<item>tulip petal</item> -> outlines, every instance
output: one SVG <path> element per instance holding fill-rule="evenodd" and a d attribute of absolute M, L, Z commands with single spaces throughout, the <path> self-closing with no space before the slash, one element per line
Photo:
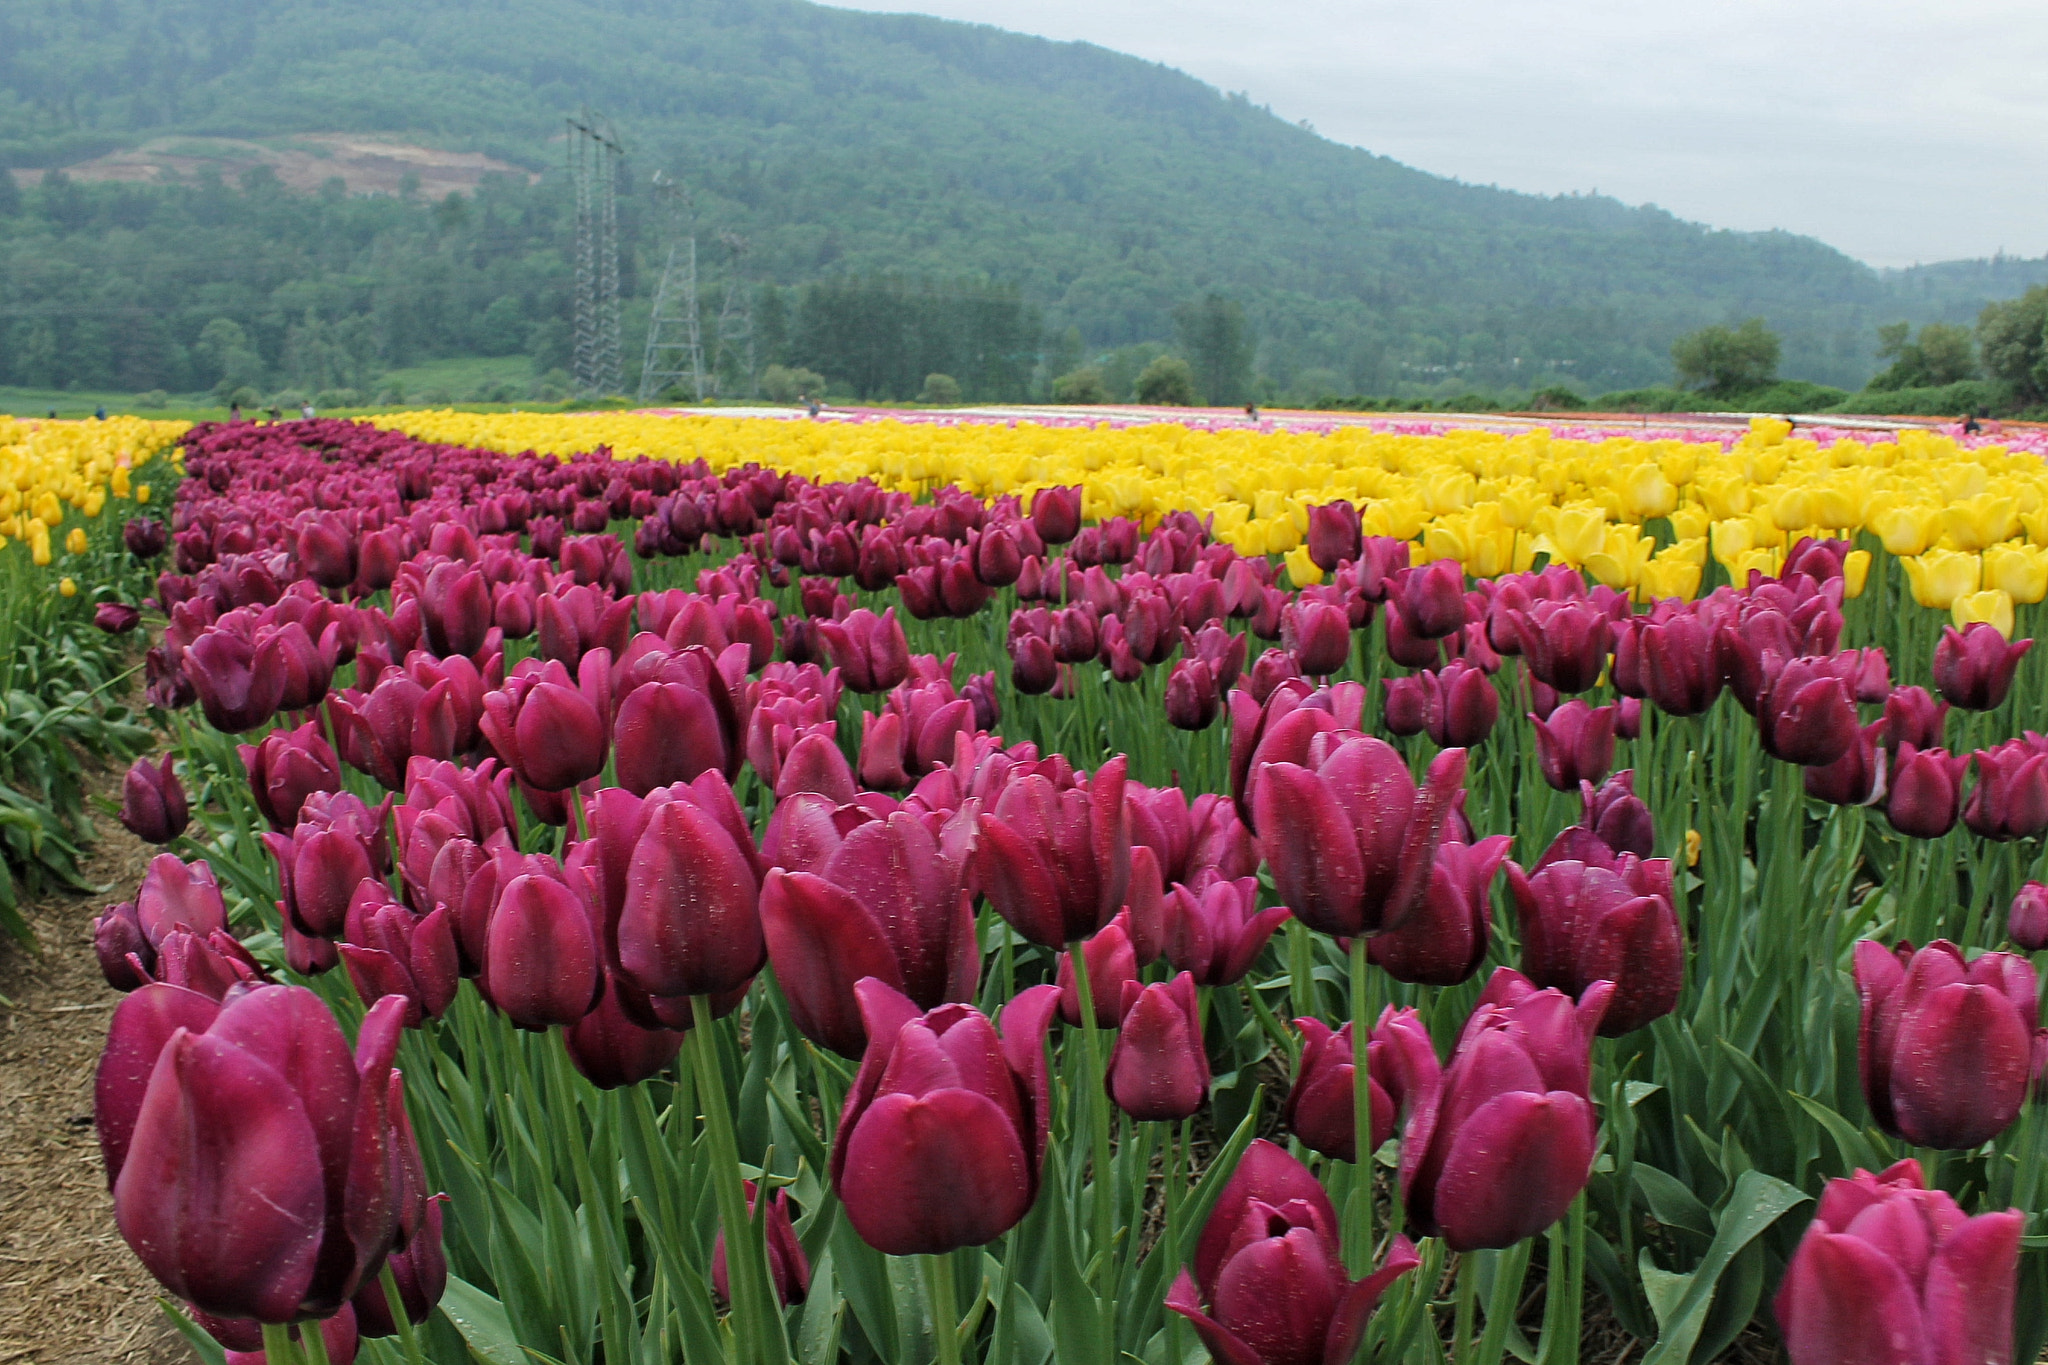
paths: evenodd
<path fill-rule="evenodd" d="M 1203 1311 L 1194 1277 L 1184 1269 L 1177 1278 L 1165 1300 L 1165 1306 L 1188 1320 L 1217 1365 L 1266 1365 L 1259 1354 Z"/>
<path fill-rule="evenodd" d="M 1925 1330 L 1932 1353 L 1928 1365 L 1991 1365 L 2011 1361 L 2019 1247 L 2025 1219 L 2018 1210 L 2010 1210 L 1971 1217 L 1941 1243 L 1930 1266 L 1924 1289 Z"/>
<path fill-rule="evenodd" d="M 95 1079 L 95 1122 L 111 1190 L 121 1172 L 149 1081 L 165 1043 L 181 1028 L 200 1034 L 211 1025 L 221 1009 L 216 1002 L 195 991 L 164 983 L 149 983 L 126 996 L 115 1009 Z"/>
<path fill-rule="evenodd" d="M 1371 1274 L 1353 1283 L 1340 1299 L 1332 1318 L 1323 1353 L 1323 1365 L 1348 1365 L 1354 1359 L 1369 1318 L 1392 1283 L 1422 1263 L 1413 1245 L 1405 1236 L 1396 1235 L 1380 1267 Z"/>
<path fill-rule="evenodd" d="M 1434 1193 L 1434 1211 L 1448 1246 L 1457 1251 L 1507 1247 L 1546 1228 L 1565 1213 L 1586 1182 L 1594 1156 L 1594 1122 L 1591 1107 L 1582 1097 L 1563 1090 L 1545 1093 L 1517 1092 L 1497 1096 L 1450 1133 L 1450 1141 Z"/>
<path fill-rule="evenodd" d="M 180 1031 L 166 1044 L 143 1100 L 126 1164 L 115 1187 L 116 1218 L 124 1237 L 148 1269 L 172 1292 L 207 1312 L 276 1323 L 292 1320 L 311 1280 L 326 1210 L 313 1126 L 295 1091 L 274 1068 L 224 1039 Z"/>
<path fill-rule="evenodd" d="M 1811 1225 L 1789 1265 L 1773 1307 L 1791 1357 L 1802 1365 L 1922 1365 L 1926 1361 L 1924 1328 L 1917 1293 L 1900 1268 L 1883 1253 L 1852 1236 L 1828 1233 L 1822 1224 Z"/>
<path fill-rule="evenodd" d="M 1356 934 L 1362 930 L 1360 903 L 1365 869 L 1353 828 L 1335 793 L 1313 771 L 1292 764 L 1274 763 L 1259 767 L 1253 798 L 1261 847 L 1271 869 L 1279 898 L 1308 927 L 1325 933 Z"/>
<path fill-rule="evenodd" d="M 720 821 L 690 801 L 672 801 L 655 812 L 635 847 L 618 932 L 621 971 L 633 985 L 655 996 L 720 994 L 755 974 L 767 958 L 757 907 L 758 889 L 751 866 Z"/>
<path fill-rule="evenodd" d="M 943 1090 L 919 1097 L 897 1094 L 881 1095 L 857 1118 L 838 1181 L 838 1191 L 855 1229 L 871 1247 L 890 1255 L 936 1254 L 984 1244 L 1016 1224 L 1028 1210 L 1035 1186 L 1018 1132 L 994 1101 L 964 1090 Z"/>
<path fill-rule="evenodd" d="M 864 977 L 878 978 L 901 990 L 905 984 L 892 947 L 879 925 L 858 898 L 818 875 L 770 871 L 760 902 L 761 923 L 769 957 L 789 1005 L 792 1020 L 803 1035 L 847 1057 L 859 1057 L 867 1040 L 853 986 Z"/>
<path fill-rule="evenodd" d="M 2006 997 L 1994 987 L 1951 984 L 1932 991 L 1900 1023 L 1889 1064 L 1891 1101 L 1898 1131 L 1916 1144 L 1948 1150 L 1972 1149 L 2004 1130 L 2019 1115 L 2032 1071 L 2032 1035 Z"/>

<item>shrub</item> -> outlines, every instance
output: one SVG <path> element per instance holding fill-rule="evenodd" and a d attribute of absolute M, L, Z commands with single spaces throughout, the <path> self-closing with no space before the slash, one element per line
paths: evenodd
<path fill-rule="evenodd" d="M 919 403 L 940 406 L 958 405 L 962 399 L 960 383 L 953 377 L 942 373 L 931 373 L 926 376 L 923 387 L 917 399 Z"/>
<path fill-rule="evenodd" d="M 1084 367 L 1056 377 L 1052 384 L 1052 398 L 1055 403 L 1081 405 L 1103 404 L 1109 400 L 1102 372 L 1094 367 Z"/>
<path fill-rule="evenodd" d="M 1197 402 L 1192 371 L 1186 360 L 1176 356 L 1162 355 L 1147 365 L 1137 378 L 1135 391 L 1139 402 L 1153 405 L 1192 406 Z"/>
<path fill-rule="evenodd" d="M 776 403 L 795 403 L 801 394 L 819 395 L 823 390 L 826 382 L 822 375 L 808 369 L 771 364 L 762 371 L 759 382 L 763 396 Z"/>
<path fill-rule="evenodd" d="M 1679 388 L 1703 390 L 1716 397 L 1727 397 L 1768 387 L 1775 379 L 1781 348 L 1780 341 L 1760 317 L 1749 319 L 1736 328 L 1716 324 L 1688 334 L 1674 342 L 1670 349 Z"/>

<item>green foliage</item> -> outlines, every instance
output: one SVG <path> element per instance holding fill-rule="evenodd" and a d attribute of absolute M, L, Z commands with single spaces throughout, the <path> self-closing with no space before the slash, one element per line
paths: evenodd
<path fill-rule="evenodd" d="M 1055 403 L 1082 405 L 1101 404 L 1109 401 L 1102 373 L 1099 369 L 1091 366 L 1070 371 L 1055 378 L 1051 387 L 1052 398 Z"/>
<path fill-rule="evenodd" d="M 1536 391 L 1531 397 L 1529 406 L 1533 410 L 1541 411 L 1554 410 L 1567 411 L 1582 410 L 1587 407 L 1586 400 L 1570 388 L 1560 385 L 1551 385 Z"/>
<path fill-rule="evenodd" d="M 1135 393 L 1139 403 L 1162 405 L 1193 406 L 1197 401 L 1193 372 L 1187 361 L 1177 356 L 1163 354 L 1151 362 L 1136 378 Z"/>
<path fill-rule="evenodd" d="M 869 278 L 837 276 L 806 287 L 801 296 L 791 346 L 797 361 L 849 386 L 860 399 L 907 400 L 921 392 L 921 376 L 937 373 L 955 376 L 960 393 L 977 400 L 1014 401 L 1024 397 L 1042 329 L 1035 310 L 1025 305 L 1015 290 L 972 280 L 938 283 L 887 275 Z"/>
<path fill-rule="evenodd" d="M 950 375 L 935 372 L 927 375 L 923 386 L 917 397 L 919 403 L 938 406 L 958 405 L 963 398 L 959 382 Z"/>
<path fill-rule="evenodd" d="M 1978 338 L 1985 369 L 1994 377 L 2011 385 L 2019 401 L 2033 403 L 2048 402 L 2048 285 L 2036 285 L 2018 299 L 1986 306 L 1978 321 Z"/>
<path fill-rule="evenodd" d="M 2010 387 L 1996 381 L 1971 380 L 1940 387 L 1885 390 L 1870 389 L 1844 398 L 1831 409 L 1837 412 L 1879 416 L 1906 415 L 1933 416 L 1951 416 L 1969 413 L 1994 414 L 2009 410 L 2013 403 Z"/>
<path fill-rule="evenodd" d="M 759 380 L 762 396 L 776 403 L 795 403 L 805 394 L 815 395 L 823 392 L 825 381 L 822 375 L 807 369 L 786 367 L 779 364 L 771 364 L 764 369 Z"/>
<path fill-rule="evenodd" d="M 1196 390 L 1208 403 L 1219 405 L 1238 405 L 1249 395 L 1254 347 L 1240 303 L 1213 292 L 1175 309 L 1174 322 L 1177 340 L 1194 374 Z"/>
<path fill-rule="evenodd" d="M 1910 323 L 1900 322 L 1878 328 L 1880 359 L 1891 359 L 1891 366 L 1870 380 L 1868 388 L 1880 391 L 1910 388 L 1936 388 L 1974 378 L 1979 374 L 1971 332 L 1965 327 L 1947 323 L 1931 323 L 1922 327 L 1917 338 L 1910 338 Z"/>
<path fill-rule="evenodd" d="M 1781 341 L 1759 317 L 1748 319 L 1735 329 L 1718 323 L 1684 335 L 1672 344 L 1671 356 L 1679 388 L 1702 390 L 1713 396 L 1724 398 L 1766 387 L 1775 379 L 1781 352 Z"/>

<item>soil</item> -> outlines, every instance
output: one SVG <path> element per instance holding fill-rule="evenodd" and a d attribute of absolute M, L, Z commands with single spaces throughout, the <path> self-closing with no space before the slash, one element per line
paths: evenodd
<path fill-rule="evenodd" d="M 155 1306 L 157 1287 L 117 1233 L 91 1116 L 94 1071 L 112 1009 L 121 997 L 103 983 L 92 948 L 91 920 L 107 902 L 132 894 L 153 851 L 111 819 L 99 819 L 99 837 L 83 870 L 105 893 L 45 897 L 22 907 L 38 935 L 40 952 L 31 954 L 9 939 L 0 949 L 0 1013 L 0 1365 L 71 1365 L 75 1362 L 170 1365 L 195 1359 Z M 118 773 L 102 780 L 101 787 L 118 789 Z"/>
<path fill-rule="evenodd" d="M 306 134 L 260 142 L 226 138 L 166 137 L 152 139 L 137 146 L 63 168 L 69 178 L 80 181 L 160 183 L 192 179 L 210 168 L 230 183 L 257 166 L 268 166 L 286 187 L 302 191 L 315 191 L 331 178 L 341 178 L 348 193 L 400 194 L 410 176 L 416 178 L 418 195 L 433 200 L 475 189 L 487 174 L 506 174 L 538 179 L 525 169 L 480 153 L 446 151 L 370 136 L 343 134 Z M 11 174 L 23 185 L 39 184 L 43 171 L 15 170 Z"/>

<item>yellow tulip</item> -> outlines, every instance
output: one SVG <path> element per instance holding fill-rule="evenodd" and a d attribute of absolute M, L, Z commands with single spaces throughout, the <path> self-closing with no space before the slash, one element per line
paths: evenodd
<path fill-rule="evenodd" d="M 1707 536 L 1713 519 L 1704 507 L 1698 504 L 1686 504 L 1673 510 L 1668 517 L 1675 536 L 1681 540 L 1702 539 Z"/>
<path fill-rule="evenodd" d="M 1958 596 L 1951 605 L 1951 618 L 1958 630 L 1976 622 L 1991 624 L 2005 638 L 2010 639 L 2014 628 L 2014 601 L 2004 590 L 1990 589 L 1984 591 Z"/>
<path fill-rule="evenodd" d="M 1848 552 L 1843 567 L 1845 596 L 1852 599 L 1859 598 L 1864 592 L 1872 562 L 1872 557 L 1869 551 L 1859 549 Z"/>
<path fill-rule="evenodd" d="M 1324 571 L 1311 559 L 1307 545 L 1300 545 L 1286 554 L 1284 564 L 1291 583 L 1297 588 L 1320 584 L 1324 578 Z"/>
<path fill-rule="evenodd" d="M 1873 515 L 1869 528 L 1881 538 L 1886 550 L 1895 556 L 1918 556 L 1931 545 L 1941 530 L 1940 509 L 1914 505 L 1900 505 L 1886 509 Z"/>
<path fill-rule="evenodd" d="M 1607 521 L 1599 509 L 1581 506 L 1546 509 L 1536 519 L 1532 527 L 1537 533 L 1537 547 L 1550 553 L 1553 559 L 1576 567 L 1585 563 L 1588 557 L 1605 549 Z"/>
<path fill-rule="evenodd" d="M 1684 854 L 1687 867 L 1696 867 L 1700 859 L 1703 841 L 1698 829 L 1688 828 L 1684 840 Z"/>
<path fill-rule="evenodd" d="M 2048 552 L 2033 546 L 2015 542 L 1991 547 L 1983 553 L 1983 581 L 1989 587 L 2005 591 L 2016 603 L 2033 604 L 2048 596 Z"/>
<path fill-rule="evenodd" d="M 1943 537 L 1960 550 L 1979 551 L 2010 538 L 2019 530 L 2018 514 L 2014 500 L 1985 494 L 1947 505 L 1940 513 Z"/>
<path fill-rule="evenodd" d="M 1666 598 L 1692 599 L 1697 595 L 1702 577 L 1702 566 L 1683 559 L 1660 558 L 1653 559 L 1643 567 L 1638 588 L 1640 600 L 1645 601 Z"/>
<path fill-rule="evenodd" d="M 73 555 L 79 555 L 85 553 L 88 547 L 88 537 L 83 527 L 75 527 L 66 535 L 65 544 L 66 551 Z"/>
<path fill-rule="evenodd" d="M 78 588 L 74 578 L 67 576 L 60 580 L 59 589 L 60 595 L 66 598 L 71 598 L 77 596 Z"/>
<path fill-rule="evenodd" d="M 1935 548 L 1915 557 L 1901 559 L 1915 599 L 1923 607 L 1946 609 L 1957 599 L 1977 592 L 1981 584 L 1982 560 L 1978 555 Z"/>
<path fill-rule="evenodd" d="M 1632 521 L 1643 522 L 1668 516 L 1677 505 L 1677 489 L 1657 464 L 1644 463 L 1629 471 L 1620 493 L 1620 508 Z"/>
<path fill-rule="evenodd" d="M 1711 523 L 1711 541 L 1713 557 L 1726 566 L 1731 566 L 1734 561 L 1756 548 L 1755 526 L 1749 519 L 1731 519 Z"/>
<path fill-rule="evenodd" d="M 1777 577 L 1782 568 L 1783 552 L 1772 548 L 1756 548 L 1737 556 L 1732 562 L 1723 560 L 1731 580 L 1738 586 L 1745 586 L 1752 571 L 1767 577 Z"/>

